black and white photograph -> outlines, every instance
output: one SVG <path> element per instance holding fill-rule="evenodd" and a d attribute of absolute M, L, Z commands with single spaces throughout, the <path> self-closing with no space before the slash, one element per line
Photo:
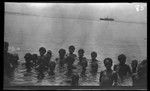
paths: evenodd
<path fill-rule="evenodd" d="M 142 89 L 147 90 L 147 3 L 142 2 L 122 3 L 62 3 L 40 2 L 5 2 L 4 5 L 4 58 L 3 62 L 4 67 L 3 76 L 3 89 L 9 89 L 13 88 L 21 87 L 20 90 L 25 88 L 30 89 L 27 87 L 34 87 L 34 89 L 39 89 L 35 87 L 45 87 L 45 86 L 49 88 L 54 87 L 57 89 L 59 87 L 72 87 L 77 89 L 83 87 L 88 87 L 100 89 L 106 89 L 106 90 L 110 88 L 115 89 L 128 89 L 126 88 L 135 89 Z"/>

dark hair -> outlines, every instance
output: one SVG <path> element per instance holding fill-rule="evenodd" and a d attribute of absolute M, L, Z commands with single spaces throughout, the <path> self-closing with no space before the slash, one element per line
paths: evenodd
<path fill-rule="evenodd" d="M 75 50 L 75 48 L 72 44 L 70 47 L 69 45 L 69 49 L 74 50 Z"/>
<path fill-rule="evenodd" d="M 39 50 L 39 51 L 43 51 L 46 52 L 46 49 L 44 47 L 40 47 Z"/>
<path fill-rule="evenodd" d="M 83 49 L 79 49 L 78 52 L 79 53 L 84 53 L 84 50 Z"/>
<path fill-rule="evenodd" d="M 91 55 L 92 56 L 93 56 L 97 57 L 97 53 L 96 52 L 92 52 Z"/>
<path fill-rule="evenodd" d="M 113 62 L 111 58 L 105 58 L 103 62 L 104 62 L 105 65 L 107 61 L 108 60 L 112 65 Z"/>
<path fill-rule="evenodd" d="M 32 56 L 31 53 L 26 53 L 24 57 L 26 59 L 32 58 L 30 57 Z"/>
<path fill-rule="evenodd" d="M 52 54 L 52 51 L 50 50 L 48 50 L 47 53 Z"/>
<path fill-rule="evenodd" d="M 59 52 L 59 54 L 66 54 L 66 53 L 65 49 L 60 49 Z"/>
<path fill-rule="evenodd" d="M 147 59 L 145 59 L 139 64 L 143 65 L 147 63 Z"/>
<path fill-rule="evenodd" d="M 126 56 L 124 54 L 120 54 L 118 57 L 118 59 L 119 61 L 123 59 L 127 60 L 126 59 Z"/>

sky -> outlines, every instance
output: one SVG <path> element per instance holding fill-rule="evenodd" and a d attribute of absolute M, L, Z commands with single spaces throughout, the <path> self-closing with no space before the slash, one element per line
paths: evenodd
<path fill-rule="evenodd" d="M 127 57 L 128 62 L 131 62 L 131 60 L 136 59 L 140 61 L 147 58 L 147 3 L 15 3 L 5 2 L 5 23 L 4 28 L 5 26 L 4 32 L 5 30 L 4 40 L 9 42 L 10 46 L 9 51 L 13 53 L 19 53 L 20 58 L 23 58 L 24 54 L 28 52 L 34 53 L 38 53 L 39 47 L 43 46 L 48 50 L 52 50 L 54 56 L 58 56 L 58 50 L 63 47 L 68 53 L 68 47 L 73 44 L 76 48 L 75 54 L 81 48 L 85 49 L 85 56 L 90 59 L 90 53 L 95 50 L 98 54 L 97 59 L 101 61 L 108 57 L 112 58 L 117 63 L 117 56 L 123 52 Z M 112 18 L 117 21 L 134 22 L 136 23 L 112 22 L 104 21 L 100 21 L 99 18 L 104 18 L 106 17 Z M 141 22 L 141 24 L 137 24 L 136 22 Z"/>

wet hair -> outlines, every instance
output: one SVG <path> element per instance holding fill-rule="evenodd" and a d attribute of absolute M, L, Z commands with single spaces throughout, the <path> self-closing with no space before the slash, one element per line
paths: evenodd
<path fill-rule="evenodd" d="M 112 64 L 113 62 L 111 58 L 105 58 L 103 62 L 105 65 L 108 61 L 109 62 Z"/>
<path fill-rule="evenodd" d="M 119 61 L 123 59 L 126 60 L 126 56 L 124 54 L 120 54 L 118 57 L 118 59 Z"/>
<path fill-rule="evenodd" d="M 79 53 L 84 53 L 84 50 L 83 49 L 79 49 L 78 52 Z"/>
<path fill-rule="evenodd" d="M 52 55 L 52 51 L 50 50 L 48 50 L 47 53 Z"/>
<path fill-rule="evenodd" d="M 30 59 L 32 55 L 30 54 L 32 53 L 26 53 L 24 57 L 26 59 Z"/>
<path fill-rule="evenodd" d="M 93 57 L 97 57 L 97 53 L 96 52 L 92 52 L 91 55 Z"/>
<path fill-rule="evenodd" d="M 70 47 L 69 45 L 69 50 L 75 50 L 75 48 L 72 44 Z"/>
<path fill-rule="evenodd" d="M 66 54 L 66 53 L 65 49 L 60 49 L 59 52 L 59 54 Z"/>
<path fill-rule="evenodd" d="M 39 49 L 40 53 L 42 51 L 46 52 L 46 49 L 44 47 L 40 47 Z"/>
<path fill-rule="evenodd" d="M 141 63 L 141 65 L 143 65 L 147 63 L 147 59 L 144 59 Z"/>

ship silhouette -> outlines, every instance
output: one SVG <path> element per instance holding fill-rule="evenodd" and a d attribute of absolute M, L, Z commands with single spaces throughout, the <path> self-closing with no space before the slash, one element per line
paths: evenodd
<path fill-rule="evenodd" d="M 114 21 L 114 19 L 112 18 L 107 18 L 109 17 L 105 18 L 100 18 L 100 20 L 109 21 Z"/>

